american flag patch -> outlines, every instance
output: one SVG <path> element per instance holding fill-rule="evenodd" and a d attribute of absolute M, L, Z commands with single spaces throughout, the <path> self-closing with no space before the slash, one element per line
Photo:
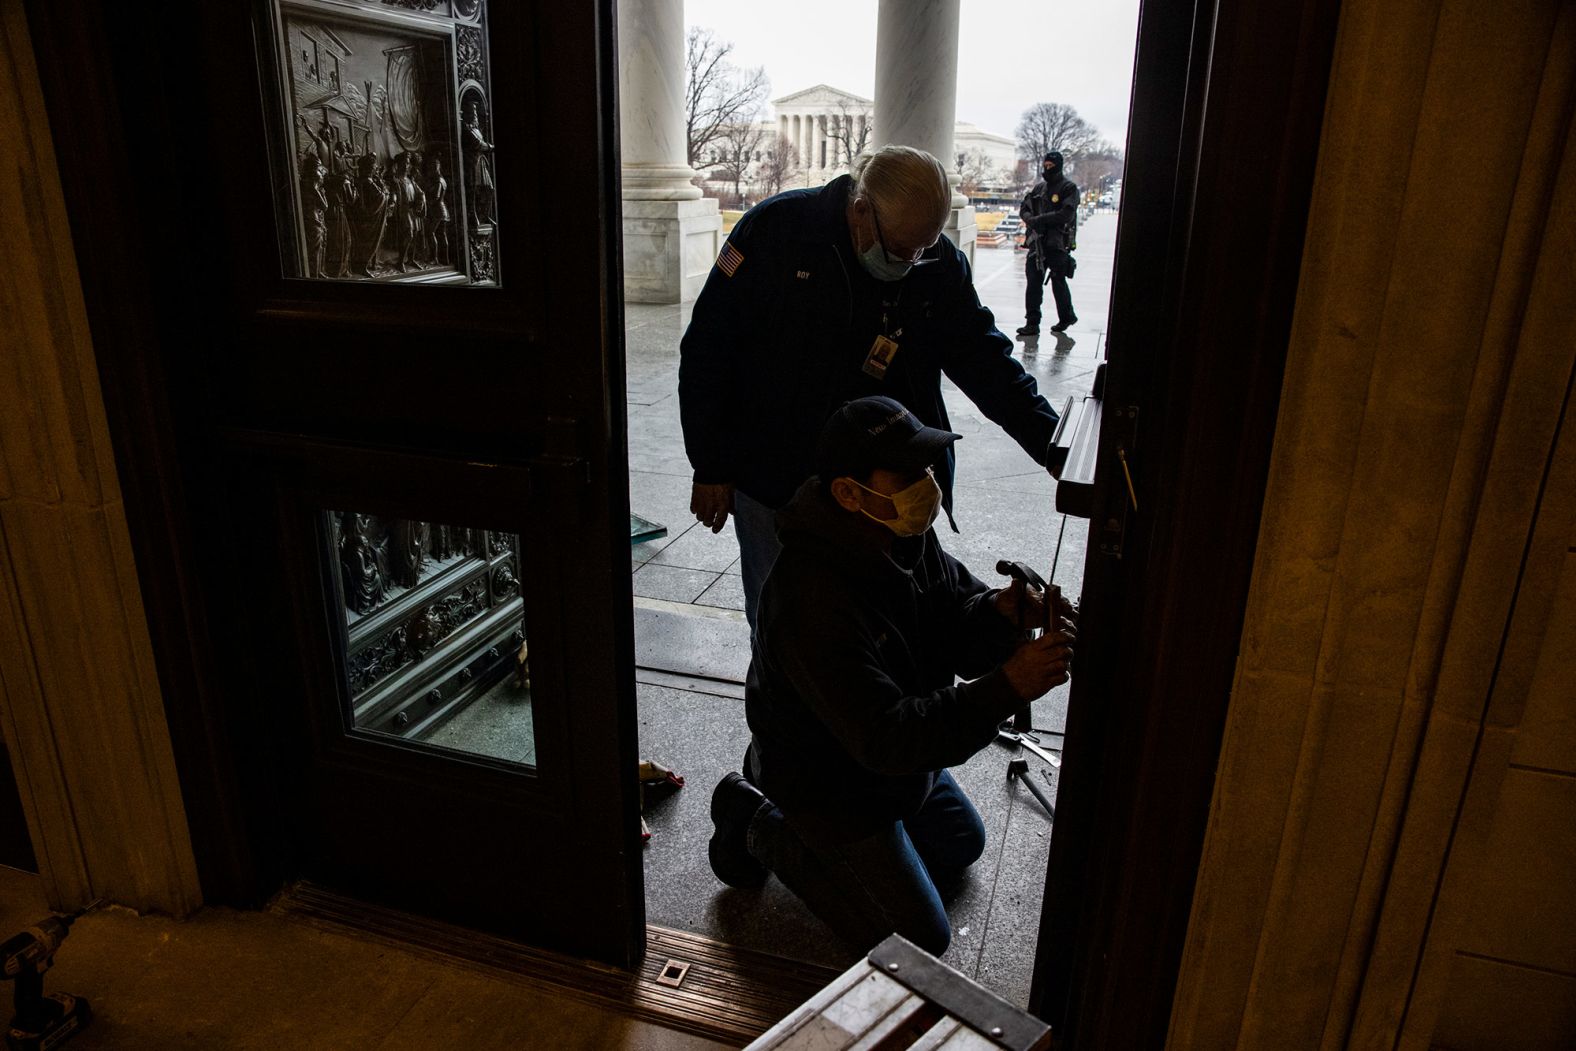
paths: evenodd
<path fill-rule="evenodd" d="M 742 263 L 744 258 L 741 252 L 736 249 L 731 242 L 726 242 L 716 261 L 716 266 L 727 276 L 731 278 Z"/>

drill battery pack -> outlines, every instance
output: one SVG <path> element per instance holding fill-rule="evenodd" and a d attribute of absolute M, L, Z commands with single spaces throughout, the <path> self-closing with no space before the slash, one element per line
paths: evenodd
<path fill-rule="evenodd" d="M 54 993 L 43 997 L 26 1018 L 14 1017 L 6 1031 L 6 1051 L 48 1051 L 61 1045 L 89 1022 L 92 1016 L 90 1004 L 86 999 L 65 993 Z"/>

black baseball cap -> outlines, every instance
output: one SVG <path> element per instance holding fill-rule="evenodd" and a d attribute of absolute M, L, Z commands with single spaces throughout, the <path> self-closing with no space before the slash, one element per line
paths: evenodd
<path fill-rule="evenodd" d="M 865 477 L 874 469 L 885 469 L 905 473 L 914 472 L 935 464 L 961 435 L 923 425 L 908 409 L 889 397 L 871 396 L 848 402 L 832 414 L 824 426 L 816 450 L 816 471 L 824 481 L 844 476 Z"/>

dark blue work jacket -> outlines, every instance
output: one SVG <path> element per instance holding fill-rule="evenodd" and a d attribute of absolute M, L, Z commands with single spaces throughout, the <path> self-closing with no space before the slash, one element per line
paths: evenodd
<path fill-rule="evenodd" d="M 746 688 L 746 714 L 752 731 L 756 784 L 799 825 L 838 840 L 852 841 L 917 813 L 933 790 L 940 770 L 963 763 L 995 738 L 997 725 L 1021 704 L 1000 667 L 1019 643 L 1011 624 L 994 609 L 992 590 L 943 550 L 934 532 L 895 541 L 890 553 L 875 545 L 863 520 L 840 507 L 813 481 L 807 481 L 776 518 L 783 548 L 763 588 Z"/>
<path fill-rule="evenodd" d="M 682 341 L 679 387 L 685 446 L 698 483 L 727 483 L 768 506 L 781 508 L 814 470 L 813 453 L 823 423 L 844 401 L 876 393 L 894 397 L 928 426 L 951 429 L 940 389 L 943 373 L 1042 465 L 1058 419 L 1011 351 L 1012 345 L 975 294 L 968 259 L 944 236 L 926 255 L 939 261 L 913 269 L 901 282 L 880 282 L 867 275 L 855 256 L 845 216 L 852 179 L 845 175 L 821 188 L 785 192 L 760 203 L 738 220 L 708 278 Z M 897 353 L 879 379 L 864 371 L 876 336 L 885 335 L 898 344 Z M 936 472 L 950 514 L 955 460 L 950 450 Z"/>

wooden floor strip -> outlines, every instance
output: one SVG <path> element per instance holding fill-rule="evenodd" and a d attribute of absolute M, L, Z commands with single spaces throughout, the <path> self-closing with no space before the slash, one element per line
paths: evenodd
<path fill-rule="evenodd" d="M 631 1017 L 702 1036 L 741 1044 L 750 1042 L 839 975 L 839 970 L 732 946 L 700 934 L 647 925 L 647 954 L 638 973 L 579 959 L 413 915 L 360 902 L 310 884 L 299 883 L 284 891 L 270 906 L 274 912 L 329 929 L 348 930 L 404 948 L 485 969 L 493 974 L 570 999 L 602 1006 Z M 656 981 L 670 960 L 689 965 L 678 987 Z"/>

